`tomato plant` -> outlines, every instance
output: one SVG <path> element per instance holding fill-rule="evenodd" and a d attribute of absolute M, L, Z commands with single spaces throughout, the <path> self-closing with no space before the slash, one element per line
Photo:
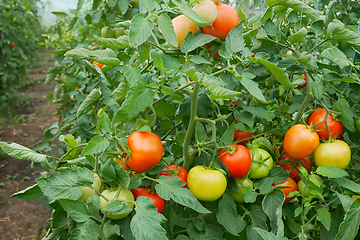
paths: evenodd
<path fill-rule="evenodd" d="M 292 200 L 294 198 L 292 197 L 287 197 L 290 193 L 297 190 L 297 186 L 296 181 L 291 178 L 289 178 L 283 182 L 278 184 L 274 184 L 271 186 L 276 187 L 277 187 L 285 194 L 285 198 L 284 203 L 285 204 Z"/>
<path fill-rule="evenodd" d="M 188 172 L 182 167 L 177 165 L 171 164 L 173 165 L 169 165 L 163 168 L 162 173 L 161 171 L 160 175 L 165 176 L 172 177 L 170 176 L 175 176 L 177 177 L 184 182 L 185 182 L 184 188 L 186 187 L 187 179 Z"/>
<path fill-rule="evenodd" d="M 251 164 L 251 157 L 250 153 L 248 149 L 242 145 L 236 145 L 234 146 L 233 144 L 229 146 L 234 149 L 226 150 L 221 150 L 219 153 L 219 157 L 221 160 L 226 166 L 229 171 L 232 178 L 241 178 L 243 177 L 249 172 Z"/>
<path fill-rule="evenodd" d="M 320 139 L 324 140 L 328 140 L 330 136 L 329 133 L 330 130 L 331 137 L 336 137 L 336 138 L 340 137 L 341 134 L 343 130 L 343 125 L 341 122 L 334 119 L 331 114 L 328 114 L 326 110 L 326 109 L 321 108 L 323 109 L 318 109 L 313 112 L 310 116 L 308 121 L 308 125 L 313 124 L 311 125 L 320 124 L 315 126 L 314 127 L 314 128 L 319 136 Z M 326 123 L 324 122 L 326 117 Z"/>
<path fill-rule="evenodd" d="M 119 200 L 129 208 L 130 209 L 126 211 L 118 214 L 107 214 L 107 217 L 113 219 L 120 219 L 124 218 L 128 215 L 129 215 L 132 210 L 134 206 L 134 197 L 130 190 L 120 186 L 119 188 L 115 189 L 107 189 L 102 192 L 101 191 L 100 204 L 100 210 L 104 210 L 109 204 L 110 203 L 116 200 Z"/>
<path fill-rule="evenodd" d="M 344 169 L 349 165 L 351 158 L 351 151 L 349 145 L 345 142 L 341 140 L 336 140 L 333 142 L 321 143 L 314 153 L 314 161 L 317 166 L 333 166 L 339 168 Z"/>
<path fill-rule="evenodd" d="M 210 0 L 203 0 L 198 4 L 193 7 L 193 10 L 202 18 L 208 23 L 204 24 L 200 24 L 199 27 L 204 27 L 212 25 L 212 24 L 215 20 L 217 16 L 217 8 L 214 2 Z"/>
<path fill-rule="evenodd" d="M 80 198 L 77 200 L 80 200 L 86 203 L 89 197 L 91 197 L 95 195 L 95 190 L 99 192 L 101 191 L 102 187 L 102 182 L 98 175 L 96 174 L 94 174 L 94 180 L 92 185 L 93 189 L 89 187 L 82 187 L 82 194 Z"/>
<path fill-rule="evenodd" d="M 191 32 L 195 34 L 198 30 L 198 28 L 196 24 L 186 16 L 184 15 L 180 15 L 172 19 L 172 23 L 174 28 L 174 31 L 176 35 L 178 45 L 174 47 L 180 47 L 181 45 L 184 41 L 187 34 Z"/>
<path fill-rule="evenodd" d="M 162 213 L 165 207 L 165 200 L 160 197 L 157 193 L 153 193 L 149 192 L 147 188 L 143 187 L 137 187 L 131 191 L 135 199 L 140 196 L 148 197 L 154 204 L 156 207 L 158 212 L 161 213 Z"/>
<path fill-rule="evenodd" d="M 322 188 L 324 187 L 324 182 L 321 177 L 315 174 L 312 174 L 307 177 L 305 182 L 302 180 L 300 180 L 297 184 L 298 190 L 301 195 L 305 197 L 309 197 L 312 193 L 312 189 L 318 190 L 318 191 L 322 192 Z"/>
<path fill-rule="evenodd" d="M 283 169 L 291 171 L 290 172 L 290 177 L 294 179 L 295 181 L 299 181 L 301 178 L 298 170 L 300 166 L 304 167 L 309 174 L 311 171 L 312 165 L 311 160 L 307 157 L 303 158 L 299 160 L 295 160 L 292 158 L 286 153 L 284 155 L 280 157 L 277 164 L 281 166 Z M 283 163 L 281 162 L 286 162 L 284 161 L 288 161 L 287 163 Z"/>
<path fill-rule="evenodd" d="M 268 176 L 270 170 L 273 166 L 273 159 L 269 152 L 261 148 L 254 147 L 250 149 L 251 159 L 251 165 L 250 170 L 249 177 L 255 179 L 263 178 L 267 176 Z"/>
<path fill-rule="evenodd" d="M 240 178 L 242 179 L 235 179 L 235 181 L 237 185 L 239 188 L 239 192 L 230 191 L 231 195 L 232 195 L 236 202 L 242 203 L 245 202 L 244 196 L 245 198 L 245 193 L 246 189 L 250 189 L 253 188 L 253 183 L 251 180 L 244 178 Z"/>

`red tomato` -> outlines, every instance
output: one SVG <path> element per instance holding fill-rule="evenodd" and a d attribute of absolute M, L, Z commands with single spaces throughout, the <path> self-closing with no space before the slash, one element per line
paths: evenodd
<path fill-rule="evenodd" d="M 168 165 L 168 166 L 163 168 L 162 173 L 161 171 L 160 175 L 165 176 L 172 177 L 170 176 L 175 176 L 179 178 L 181 180 L 187 183 L 187 177 L 188 173 L 183 167 L 175 165 Z M 184 188 L 186 187 L 186 183 L 184 187 L 183 185 L 182 187 Z M 176 168 L 176 172 L 175 170 Z"/>
<path fill-rule="evenodd" d="M 343 125 L 341 122 L 334 119 L 333 118 L 331 114 L 327 114 L 327 119 L 326 121 L 330 131 L 332 138 L 336 135 L 337 139 L 341 134 L 343 130 Z M 326 114 L 326 110 L 324 109 L 316 109 L 311 115 L 308 121 L 308 125 L 312 124 L 314 125 L 325 120 Z M 314 127 L 315 130 L 317 130 L 316 132 L 319 136 L 320 139 L 328 140 L 329 138 L 329 133 L 326 126 L 325 122 L 322 123 Z"/>
<path fill-rule="evenodd" d="M 217 16 L 215 20 L 211 26 L 206 27 L 202 28 L 203 32 L 210 35 L 214 36 L 220 39 L 221 40 L 225 40 L 226 37 L 230 30 L 234 27 L 239 23 L 239 17 L 235 9 L 228 5 L 224 4 L 218 4 L 216 5 L 217 9 Z"/>
<path fill-rule="evenodd" d="M 279 162 L 277 164 L 281 166 L 283 169 L 291 171 L 290 172 L 290 177 L 294 179 L 295 181 L 299 181 L 301 178 L 299 174 L 299 171 L 296 169 L 302 166 L 306 169 L 309 174 L 310 174 L 312 166 L 311 160 L 307 157 L 304 158 L 300 160 L 294 160 L 296 161 L 296 168 L 292 166 L 293 165 L 294 159 L 290 157 L 286 152 L 282 157 L 279 158 Z M 286 161 L 287 160 L 291 162 L 285 164 L 281 164 L 282 161 Z"/>
<path fill-rule="evenodd" d="M 292 178 L 288 178 L 287 180 L 282 183 L 277 184 L 273 184 L 272 186 L 277 187 L 290 187 L 288 188 L 280 188 L 280 189 L 285 195 L 285 196 L 284 204 L 288 203 L 293 197 L 286 197 L 287 196 L 292 192 L 297 190 L 297 186 L 296 182 Z"/>
<path fill-rule="evenodd" d="M 131 191 L 135 199 L 140 196 L 144 196 L 150 198 L 150 199 L 154 204 L 157 208 L 159 213 L 162 213 L 163 209 L 164 211 L 165 204 L 165 200 L 163 199 L 156 193 L 153 194 L 148 191 L 145 187 L 137 187 Z"/>
<path fill-rule="evenodd" d="M 104 67 L 104 64 L 99 63 L 95 61 L 93 61 L 92 64 L 94 67 L 96 65 L 100 68 Z"/>
<path fill-rule="evenodd" d="M 10 45 L 10 49 L 11 48 L 15 47 L 15 43 L 14 42 L 10 42 L 9 47 Z"/>
<path fill-rule="evenodd" d="M 299 88 L 303 88 L 307 86 L 307 82 L 304 83 L 304 84 L 296 86 Z M 306 78 L 304 74 L 302 76 L 305 81 L 306 81 Z"/>
<path fill-rule="evenodd" d="M 302 124 L 298 124 L 291 127 L 286 133 L 283 142 L 283 146 L 286 153 L 291 157 L 295 159 L 301 159 L 306 157 L 312 154 L 319 145 L 319 137 L 316 133 L 309 130 L 307 125 Z"/>
<path fill-rule="evenodd" d="M 173 47 L 180 47 L 183 42 L 184 42 L 185 38 L 189 32 L 196 33 L 198 28 L 196 24 L 190 19 L 184 15 L 180 15 L 171 20 L 173 21 L 172 22 L 176 36 L 178 41 L 178 45 Z"/>
<path fill-rule="evenodd" d="M 253 133 L 249 132 L 245 132 L 237 129 L 235 129 L 234 136 L 234 141 L 245 139 L 251 137 L 252 137 Z M 243 144 L 241 145 L 245 144 L 251 140 L 249 139 L 246 140 L 238 142 L 238 144 Z"/>
<path fill-rule="evenodd" d="M 135 132 L 130 135 L 127 140 L 128 145 L 130 148 L 131 154 L 129 160 L 126 162 L 130 169 L 136 172 L 142 173 L 148 170 L 160 162 L 163 152 L 163 146 L 160 138 L 155 134 L 146 130 L 145 132 Z"/>
<path fill-rule="evenodd" d="M 232 178 L 241 178 L 245 176 L 249 171 L 251 166 L 251 155 L 247 148 L 242 145 L 237 145 L 236 144 L 235 149 L 232 153 L 227 150 L 221 150 L 219 153 L 219 157 L 226 166 L 228 169 Z M 234 147 L 233 143 L 230 147 Z"/>

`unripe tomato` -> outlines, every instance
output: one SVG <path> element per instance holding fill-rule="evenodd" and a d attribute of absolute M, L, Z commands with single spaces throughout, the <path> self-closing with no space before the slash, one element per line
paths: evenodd
<path fill-rule="evenodd" d="M 345 169 L 349 164 L 351 159 L 351 151 L 349 145 L 345 142 L 341 140 L 335 140 L 334 142 L 330 143 L 321 143 L 315 151 L 313 157 L 314 157 L 314 161 L 317 166 L 333 166 L 341 169 Z"/>
<path fill-rule="evenodd" d="M 320 122 L 324 121 L 326 116 L 327 115 L 327 119 L 326 121 L 330 131 L 332 137 L 336 137 L 338 138 L 341 134 L 343 130 L 343 125 L 340 121 L 334 120 L 331 114 L 326 115 L 326 110 L 327 109 L 316 109 L 311 115 L 308 121 L 308 125 L 312 124 L 314 125 Z M 325 122 L 322 123 L 314 127 L 315 130 L 317 130 L 316 132 L 319 136 L 320 139 L 328 140 L 329 138 L 329 133 L 326 126 Z"/>
<path fill-rule="evenodd" d="M 183 167 L 175 165 L 168 165 L 168 166 L 163 168 L 162 173 L 161 171 L 160 175 L 170 177 L 175 176 L 179 178 L 181 180 L 187 183 L 187 177 L 188 173 Z M 184 188 L 186 187 L 186 183 L 184 187 L 183 185 L 182 187 Z"/>
<path fill-rule="evenodd" d="M 114 28 L 113 33 L 114 31 L 114 38 L 117 38 L 121 36 L 125 35 L 125 30 L 122 28 Z"/>
<path fill-rule="evenodd" d="M 115 5 L 114 9 L 114 13 L 118 15 L 121 15 L 122 13 L 120 6 L 120 4 L 116 4 L 118 5 Z"/>
<path fill-rule="evenodd" d="M 288 57 L 291 57 L 293 54 L 294 53 L 290 50 L 289 49 L 286 53 L 287 58 Z"/>
<path fill-rule="evenodd" d="M 82 194 L 80 198 L 77 200 L 80 200 L 86 203 L 88 198 L 91 197 L 95 195 L 95 191 L 89 187 L 82 187 Z M 94 174 L 94 180 L 92 186 L 94 188 L 98 191 L 100 192 L 102 187 L 102 182 L 98 175 L 96 174 Z"/>
<path fill-rule="evenodd" d="M 229 191 L 233 197 L 235 201 L 241 203 L 245 202 L 244 198 L 246 189 L 249 188 L 249 189 L 253 188 L 253 183 L 251 180 L 244 178 L 240 178 L 242 179 L 235 179 L 235 181 L 238 187 L 240 192 L 237 192 Z"/>
<path fill-rule="evenodd" d="M 165 205 L 165 200 L 160 197 L 157 193 L 151 193 L 144 187 L 137 187 L 131 191 L 135 199 L 140 196 L 144 196 L 149 198 L 154 204 L 157 208 L 159 213 L 162 213 L 164 209 Z"/>
<path fill-rule="evenodd" d="M 269 152 L 261 148 L 251 148 L 250 151 L 252 161 L 250 169 L 249 177 L 255 179 L 259 179 L 268 176 L 270 170 L 273 166 L 273 159 Z"/>
<path fill-rule="evenodd" d="M 102 28 L 101 31 L 101 37 L 106 38 L 112 38 L 114 35 L 113 29 L 111 27 L 107 26 L 106 26 Z"/>
<path fill-rule="evenodd" d="M 117 189 L 116 189 L 112 191 L 108 189 L 104 190 L 101 194 L 106 197 L 110 202 L 117 200 L 119 200 L 125 203 L 129 208 L 133 209 L 134 205 L 133 200 L 134 202 L 134 197 L 131 191 L 123 187 L 122 188 L 118 197 L 116 198 Z M 124 218 L 129 215 L 131 211 L 119 214 L 107 214 L 107 216 L 111 219 L 120 219 Z M 100 197 L 100 210 L 103 210 L 109 203 L 102 197 Z"/>
<path fill-rule="evenodd" d="M 198 29 L 197 25 L 190 19 L 184 15 L 180 15 L 171 20 L 173 21 L 172 22 L 176 36 L 178 41 L 178 45 L 173 47 L 180 47 L 183 42 L 184 42 L 185 38 L 189 32 L 196 33 Z"/>
<path fill-rule="evenodd" d="M 297 185 L 299 193 L 303 196 L 305 197 L 309 197 L 311 192 L 311 189 L 305 184 L 303 180 L 300 180 Z M 324 183 L 320 176 L 319 176 L 315 174 L 311 174 L 310 176 L 309 174 L 309 179 L 306 181 L 317 181 L 320 185 L 321 189 L 324 185 Z M 314 183 L 314 187 L 318 187 L 316 183 L 316 186 Z M 311 183 L 307 183 L 308 185 Z"/>
<path fill-rule="evenodd" d="M 198 24 L 199 27 L 204 27 L 212 25 L 212 24 L 215 20 L 217 16 L 217 8 L 215 4 L 215 3 L 210 0 L 203 0 L 203 1 L 193 7 L 193 10 L 203 19 L 207 22 L 209 23 L 205 24 Z"/>
<path fill-rule="evenodd" d="M 206 27 L 202 28 L 203 32 L 206 34 L 208 34 L 218 38 L 221 40 L 225 40 L 226 37 L 230 30 L 234 27 L 239 23 L 239 17 L 235 9 L 228 5 L 224 4 L 218 4 L 216 5 L 217 9 L 217 16 L 215 20 L 211 26 Z"/>
<path fill-rule="evenodd" d="M 154 133 L 147 131 L 142 132 L 135 132 L 130 135 L 127 140 L 128 145 L 130 148 L 131 154 L 129 160 L 126 162 L 130 169 L 136 172 L 142 173 L 148 170 L 160 162 L 163 152 L 163 146 L 160 138 Z"/>
<path fill-rule="evenodd" d="M 194 166 L 188 173 L 187 184 L 188 188 L 193 194 L 197 199 L 204 201 L 214 201 L 221 197 L 225 191 L 227 186 L 227 181 L 224 175 L 220 171 L 216 170 L 209 170 L 202 166 Z"/>
<path fill-rule="evenodd" d="M 100 68 L 104 67 L 104 64 L 99 63 L 95 61 L 93 61 L 92 64 L 94 67 L 95 65 L 98 66 Z"/>
<path fill-rule="evenodd" d="M 292 192 L 297 190 L 297 186 L 296 182 L 292 178 L 288 178 L 287 180 L 282 183 L 276 184 L 271 185 L 274 187 L 289 187 L 287 188 L 279 188 L 285 195 L 285 196 L 284 204 L 288 203 L 294 197 L 286 197 L 287 196 Z"/>
<path fill-rule="evenodd" d="M 315 151 L 319 144 L 319 137 L 317 133 L 309 130 L 307 126 L 303 124 L 298 124 L 291 127 L 286 133 L 283 142 L 283 146 L 286 153 L 291 157 L 295 159 L 301 159 L 310 155 Z"/>
<path fill-rule="evenodd" d="M 294 160 L 297 162 L 296 164 L 296 168 L 294 166 L 293 168 L 293 165 L 294 159 L 290 157 L 286 152 L 282 157 L 279 158 L 279 162 L 277 164 L 281 166 L 283 169 L 291 171 L 290 172 L 290 177 L 294 179 L 295 181 L 299 181 L 301 178 L 297 169 L 295 169 L 298 168 L 301 166 L 303 166 L 307 171 L 309 174 L 311 171 L 312 165 L 311 160 L 307 157 L 304 158 L 300 160 Z M 290 161 L 290 162 L 283 164 L 280 163 L 283 161 Z"/>
<path fill-rule="evenodd" d="M 10 42 L 9 47 L 10 45 L 10 49 L 11 48 L 15 47 L 15 43 L 14 42 Z"/>
<path fill-rule="evenodd" d="M 360 118 L 354 118 L 354 122 L 355 126 L 359 132 L 360 130 Z"/>
<path fill-rule="evenodd" d="M 232 152 L 228 150 L 221 150 L 219 153 L 219 157 L 221 160 L 226 166 L 229 171 L 232 178 L 241 178 L 243 177 L 249 172 L 251 164 L 251 157 L 250 153 L 248 149 L 242 145 L 236 145 L 234 151 Z M 234 147 L 233 143 L 230 147 Z"/>

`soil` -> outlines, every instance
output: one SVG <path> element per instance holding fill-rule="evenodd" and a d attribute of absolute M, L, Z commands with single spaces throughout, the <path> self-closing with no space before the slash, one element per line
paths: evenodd
<path fill-rule="evenodd" d="M 43 204 L 39 206 L 37 201 L 28 201 L 15 198 L 10 198 L 12 194 L 31 186 L 36 183 L 35 180 L 43 170 L 38 164 L 32 167 L 29 161 L 18 160 L 7 156 L 5 159 L 0 160 L 0 240 L 27 240 L 34 239 L 37 232 L 44 236 L 46 232 L 47 220 L 51 217 L 50 210 Z M 16 119 L 21 120 L 21 123 L 13 124 L 8 124 L 4 126 L 0 126 L 0 141 L 14 142 L 30 148 L 44 140 L 43 135 L 44 130 L 49 127 L 51 123 L 58 120 L 58 116 L 54 115 L 56 111 L 56 105 L 49 103 L 46 95 L 53 92 L 56 82 L 46 85 L 43 84 L 47 74 L 45 73 L 54 63 L 50 53 L 45 50 L 41 53 L 41 60 L 38 66 L 28 71 L 28 75 L 35 81 L 35 83 L 21 90 L 29 98 L 29 103 L 18 112 Z"/>

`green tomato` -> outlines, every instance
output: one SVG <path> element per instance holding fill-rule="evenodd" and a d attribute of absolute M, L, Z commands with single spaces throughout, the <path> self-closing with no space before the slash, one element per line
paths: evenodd
<path fill-rule="evenodd" d="M 307 184 L 305 184 L 303 180 L 300 180 L 297 185 L 298 185 L 298 190 L 302 196 L 307 197 L 308 197 L 311 195 L 312 189 L 317 189 L 319 190 L 323 188 L 324 184 L 324 183 L 320 176 L 319 176 L 315 174 L 311 174 L 307 180 Z"/>
<path fill-rule="evenodd" d="M 207 169 L 203 166 L 195 166 L 188 172 L 187 181 L 187 187 L 193 194 L 197 199 L 204 201 L 214 201 L 221 197 L 225 191 L 227 186 L 227 181 L 224 175 L 220 171 L 216 170 L 211 170 Z"/>
<path fill-rule="evenodd" d="M 356 127 L 359 132 L 360 130 L 360 118 L 354 118 L 354 122 Z"/>
<path fill-rule="evenodd" d="M 134 197 L 131 191 L 123 187 L 122 188 L 118 197 L 116 198 L 115 199 L 118 188 L 112 191 L 108 189 L 104 190 L 101 194 L 106 197 L 110 202 L 117 200 L 119 200 L 123 202 L 131 209 L 133 209 L 134 205 L 133 200 L 134 202 Z M 107 216 L 111 219 L 120 219 L 124 218 L 129 215 L 131 211 L 119 214 L 107 214 Z M 100 197 L 100 210 L 103 210 L 109 203 L 102 197 Z"/>
<path fill-rule="evenodd" d="M 208 23 L 201 24 L 197 23 L 198 26 L 200 27 L 204 27 L 212 25 L 212 24 L 215 20 L 217 16 L 217 9 L 216 5 L 213 1 L 209 0 L 204 0 L 202 1 L 193 7 L 193 10 L 203 19 Z"/>
<path fill-rule="evenodd" d="M 245 192 L 248 187 L 249 189 L 253 188 L 253 183 L 251 180 L 244 178 L 238 179 L 240 178 L 236 179 L 235 180 L 235 181 L 238 187 L 240 192 L 237 192 L 229 191 L 235 200 L 237 202 L 241 203 L 245 202 L 244 198 L 245 196 Z"/>
<path fill-rule="evenodd" d="M 121 15 L 122 13 L 120 6 L 120 4 L 117 4 L 114 8 L 114 13 L 118 15 Z"/>
<path fill-rule="evenodd" d="M 106 38 L 110 38 L 114 37 L 114 33 L 112 28 L 108 26 L 106 26 L 102 28 L 101 31 L 101 37 Z"/>
<path fill-rule="evenodd" d="M 113 32 L 114 30 L 114 37 L 117 38 L 121 36 L 125 35 L 125 30 L 122 28 L 114 28 Z"/>
<path fill-rule="evenodd" d="M 95 195 L 95 191 L 92 188 L 88 187 L 82 187 L 82 193 L 81 197 L 77 200 L 80 200 L 86 203 L 89 197 L 91 197 Z M 98 175 L 96 174 L 94 174 L 94 180 L 92 186 L 95 189 L 100 192 L 102 187 L 102 182 Z"/>
<path fill-rule="evenodd" d="M 249 177 L 255 179 L 259 179 L 268 176 L 270 170 L 273 166 L 273 159 L 270 154 L 270 153 L 263 149 L 254 147 L 256 148 L 250 148 L 250 152 L 252 160 L 252 161 L 250 169 Z"/>
<path fill-rule="evenodd" d="M 287 57 L 291 57 L 293 54 L 294 53 L 290 50 L 289 49 L 286 53 Z"/>

